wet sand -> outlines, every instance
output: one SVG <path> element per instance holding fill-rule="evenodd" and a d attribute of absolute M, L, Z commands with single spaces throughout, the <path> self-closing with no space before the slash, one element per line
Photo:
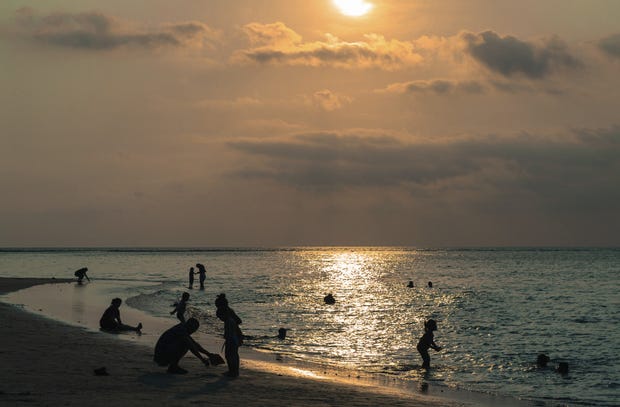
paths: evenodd
<path fill-rule="evenodd" d="M 190 371 L 185 375 L 170 375 L 152 362 L 152 348 L 144 343 L 121 340 L 117 337 L 90 329 L 65 324 L 5 303 L 0 303 L 0 349 L 2 364 L 0 376 L 0 405 L 15 406 L 79 406 L 154 405 L 179 406 L 207 404 L 217 406 L 451 406 L 468 404 L 419 394 L 409 394 L 390 387 L 379 387 L 368 384 L 342 381 L 327 377 L 313 378 L 302 370 L 297 376 L 289 370 L 284 373 L 262 371 L 258 362 L 251 366 L 242 362 L 242 376 L 236 379 L 229 379 L 221 375 L 226 369 L 222 366 L 206 368 L 192 355 L 186 356 L 181 365 Z M 44 283 L 63 282 L 68 280 L 0 278 L 0 294 Z M 95 376 L 94 369 L 105 366 L 110 376 Z"/>

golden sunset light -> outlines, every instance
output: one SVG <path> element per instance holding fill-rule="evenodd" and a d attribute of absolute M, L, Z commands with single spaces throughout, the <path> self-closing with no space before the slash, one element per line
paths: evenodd
<path fill-rule="evenodd" d="M 349 16 L 356 17 L 364 15 L 368 13 L 374 7 L 372 3 L 370 3 L 364 0 L 333 0 L 334 5 L 339 9 L 342 14 Z"/>

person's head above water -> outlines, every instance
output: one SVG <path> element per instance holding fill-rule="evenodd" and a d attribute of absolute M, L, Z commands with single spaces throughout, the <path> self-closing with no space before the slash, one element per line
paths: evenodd
<path fill-rule="evenodd" d="M 190 294 L 186 292 L 185 291 L 182 295 L 182 300 L 185 301 L 189 300 L 190 296 Z"/>
<path fill-rule="evenodd" d="M 116 307 L 120 307 L 121 303 L 122 305 L 122 300 L 119 298 L 115 298 L 111 301 L 111 305 L 115 306 Z"/>
<path fill-rule="evenodd" d="M 185 323 L 185 325 L 189 333 L 191 334 L 197 331 L 199 327 L 199 322 L 197 319 L 192 317 L 193 318 L 189 318 Z"/>
<path fill-rule="evenodd" d="M 546 367 L 548 363 L 550 360 L 549 356 L 546 355 L 541 353 L 537 357 L 537 365 L 540 367 Z"/>

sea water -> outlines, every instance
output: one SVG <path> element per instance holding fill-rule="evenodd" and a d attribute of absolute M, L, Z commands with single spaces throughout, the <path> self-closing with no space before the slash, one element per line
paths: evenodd
<path fill-rule="evenodd" d="M 201 330 L 214 333 L 221 331 L 212 301 L 223 291 L 240 318 L 248 346 L 290 358 L 410 381 L 424 381 L 456 388 L 532 400 L 575 405 L 620 405 L 620 249 L 581 249 L 499 248 L 471 249 L 348 248 L 242 249 L 56 249 L 0 250 L 0 276 L 73 278 L 73 271 L 86 265 L 91 280 L 127 281 L 126 304 L 153 315 L 170 317 L 171 304 L 186 290 L 191 294 L 188 313 L 201 321 Z M 431 371 L 420 369 L 421 359 L 415 348 L 425 321 L 431 317 L 439 323 L 434 337 L 442 352 L 431 352 Z M 198 275 L 192 290 L 187 287 L 189 267 L 202 262 L 208 269 L 205 290 L 198 289 Z M 552 360 L 546 369 L 536 368 L 537 354 L 546 353 Z M 570 372 L 564 376 L 553 371 L 559 362 L 568 362 Z M 334 305 L 325 305 L 322 298 L 329 292 L 337 299 Z M 285 341 L 276 338 L 280 326 L 289 330 Z M 414 288 L 406 287 L 413 280 Z"/>

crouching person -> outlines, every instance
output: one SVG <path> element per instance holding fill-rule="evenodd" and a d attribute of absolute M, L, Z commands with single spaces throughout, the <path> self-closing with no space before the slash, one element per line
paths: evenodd
<path fill-rule="evenodd" d="M 169 329 L 163 333 L 157 342 L 155 347 L 154 360 L 159 366 L 168 366 L 167 372 L 174 374 L 184 374 L 188 371 L 179 366 L 180 360 L 189 350 L 207 366 L 209 366 L 209 361 L 200 354 L 211 355 L 190 336 L 198 330 L 199 322 L 194 318 L 189 318 L 185 323 L 181 323 Z"/>

